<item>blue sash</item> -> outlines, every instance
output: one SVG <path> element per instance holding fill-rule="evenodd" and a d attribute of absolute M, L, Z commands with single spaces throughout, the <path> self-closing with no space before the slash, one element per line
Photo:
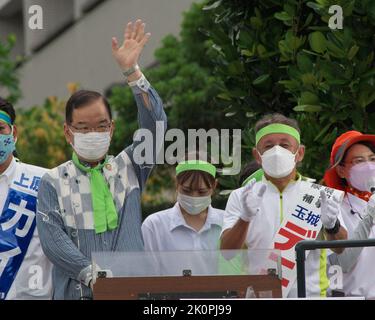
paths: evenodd
<path fill-rule="evenodd" d="M 5 299 L 11 287 L 26 254 L 36 226 L 36 221 L 35 216 L 37 200 L 36 196 L 25 193 L 11 188 L 9 190 L 7 199 L 0 217 L 0 300 Z"/>

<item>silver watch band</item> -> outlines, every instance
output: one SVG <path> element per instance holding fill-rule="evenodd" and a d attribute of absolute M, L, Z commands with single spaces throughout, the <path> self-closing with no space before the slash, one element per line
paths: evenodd
<path fill-rule="evenodd" d="M 135 72 L 140 69 L 138 64 L 135 65 L 130 68 L 123 71 L 124 76 L 127 77 L 134 73 Z"/>

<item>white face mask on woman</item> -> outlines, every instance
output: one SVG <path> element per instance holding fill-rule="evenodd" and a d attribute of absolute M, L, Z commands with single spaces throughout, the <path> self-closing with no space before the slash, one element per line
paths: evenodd
<path fill-rule="evenodd" d="M 111 137 L 109 130 L 108 132 L 91 132 L 83 134 L 84 133 L 72 132 L 74 139 L 74 143 L 72 146 L 77 155 L 82 158 L 89 161 L 94 161 L 102 159 L 108 151 L 110 145 Z"/>
<path fill-rule="evenodd" d="M 350 185 L 360 191 L 364 191 L 373 192 L 371 189 L 375 187 L 375 163 L 371 162 L 364 162 L 355 165 L 350 169 L 349 176 L 348 180 L 349 180 Z"/>
<path fill-rule="evenodd" d="M 197 215 L 203 211 L 208 208 L 208 207 L 211 203 L 211 196 L 194 197 L 185 195 L 178 192 L 177 197 L 177 201 L 185 211 L 191 215 Z"/>
<path fill-rule="evenodd" d="M 275 146 L 268 150 L 263 153 L 262 155 L 258 152 L 262 160 L 262 167 L 266 174 L 274 178 L 282 178 L 288 176 L 292 172 L 296 165 L 295 159 L 297 152 L 293 154 L 292 152 L 276 144 Z"/>

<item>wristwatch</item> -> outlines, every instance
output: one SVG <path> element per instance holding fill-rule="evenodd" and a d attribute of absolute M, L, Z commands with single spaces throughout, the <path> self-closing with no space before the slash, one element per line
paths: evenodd
<path fill-rule="evenodd" d="M 135 72 L 140 69 L 138 64 L 137 64 L 133 66 L 128 69 L 124 70 L 123 73 L 126 78 L 128 77 Z"/>
<path fill-rule="evenodd" d="M 326 229 L 325 227 L 325 231 L 329 234 L 336 234 L 338 233 L 341 226 L 340 221 L 341 220 L 337 219 L 335 225 L 332 229 Z"/>

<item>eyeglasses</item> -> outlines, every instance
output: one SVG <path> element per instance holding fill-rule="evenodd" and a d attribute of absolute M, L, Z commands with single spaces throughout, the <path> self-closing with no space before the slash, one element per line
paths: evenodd
<path fill-rule="evenodd" d="M 112 124 L 110 122 L 109 124 L 105 124 L 92 128 L 84 126 L 85 127 L 78 127 L 71 125 L 69 126 L 73 128 L 75 132 L 79 133 L 83 133 L 83 134 L 91 132 L 106 132 L 110 130 Z"/>
<path fill-rule="evenodd" d="M 345 163 L 350 163 L 348 164 L 354 165 L 366 162 L 375 162 L 375 154 L 373 155 L 372 155 L 368 157 L 356 157 L 350 161 Z"/>

